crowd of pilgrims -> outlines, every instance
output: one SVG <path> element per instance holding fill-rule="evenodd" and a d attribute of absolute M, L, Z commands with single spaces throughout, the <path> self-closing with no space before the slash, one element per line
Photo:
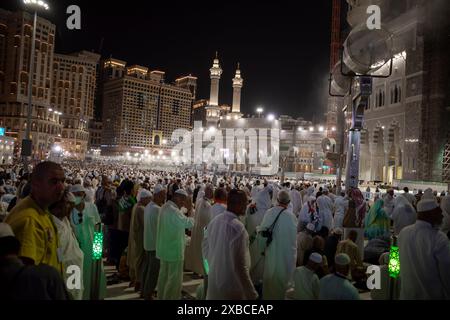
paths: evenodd
<path fill-rule="evenodd" d="M 283 299 L 359 299 L 366 289 L 367 266 L 379 265 L 381 286 L 369 292 L 372 299 L 450 299 L 450 195 L 438 194 L 428 189 L 413 196 L 406 187 L 402 193 L 395 195 L 392 189 L 383 194 L 377 192 L 370 202 L 359 189 L 353 188 L 336 195 L 336 185 L 321 181 L 281 181 L 276 177 L 253 177 L 231 174 L 223 176 L 204 172 L 143 170 L 116 164 L 59 164 L 44 162 L 37 165 L 29 176 L 19 165 L 2 167 L 0 174 L 0 266 L 0 297 L 7 299 L 90 299 L 94 281 L 92 247 L 96 225 L 103 223 L 104 240 L 104 256 L 98 281 L 100 299 L 105 298 L 107 284 L 128 281 L 145 300 L 182 299 L 183 272 L 190 271 L 197 279 L 204 279 L 197 289 L 196 299 L 268 300 Z M 390 281 L 388 269 L 391 236 L 399 237 L 400 275 L 395 281 Z M 69 286 L 72 274 L 67 270 L 75 265 L 81 269 L 81 286 Z M 116 266 L 116 274 L 106 279 L 103 264 Z"/>

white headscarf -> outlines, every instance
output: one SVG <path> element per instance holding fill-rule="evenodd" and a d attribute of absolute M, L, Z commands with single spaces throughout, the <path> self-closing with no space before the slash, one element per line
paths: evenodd
<path fill-rule="evenodd" d="M 421 196 L 421 200 L 424 199 L 430 199 L 437 200 L 433 193 L 433 192 L 431 188 L 427 188 L 424 192 L 422 198 Z"/>
<path fill-rule="evenodd" d="M 398 195 L 394 200 L 394 207 L 391 218 L 393 219 L 394 223 L 394 231 L 397 236 L 403 228 L 407 226 L 415 223 L 417 214 L 416 215 L 416 211 L 412 205 L 404 195 Z"/>
<path fill-rule="evenodd" d="M 260 210 L 264 212 L 268 210 L 271 206 L 272 205 L 272 201 L 269 192 L 269 186 L 267 186 L 257 193 L 255 201 L 257 210 L 260 211 Z"/>

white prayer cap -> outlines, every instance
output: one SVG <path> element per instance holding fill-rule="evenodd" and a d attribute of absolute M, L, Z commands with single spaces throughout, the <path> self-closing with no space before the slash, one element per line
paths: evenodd
<path fill-rule="evenodd" d="M 344 253 L 340 253 L 342 254 L 337 254 L 335 257 L 335 264 L 337 265 L 344 266 L 349 265 L 351 261 L 348 255 Z"/>
<path fill-rule="evenodd" d="M 158 184 L 154 187 L 153 192 L 154 196 L 155 195 L 161 192 L 162 191 L 166 190 L 165 189 L 162 185 Z"/>
<path fill-rule="evenodd" d="M 176 190 L 175 194 L 177 194 L 184 195 L 184 196 L 188 197 L 188 193 L 183 189 L 179 189 L 177 190 Z"/>
<path fill-rule="evenodd" d="M 70 192 L 72 193 L 81 192 L 85 192 L 85 188 L 81 185 L 79 184 L 75 184 L 77 185 L 72 185 L 70 188 Z"/>
<path fill-rule="evenodd" d="M 315 252 L 310 255 L 309 260 L 315 263 L 320 264 L 322 263 L 322 255 L 321 255 L 318 253 Z"/>
<path fill-rule="evenodd" d="M 138 202 L 145 198 L 148 198 L 152 196 L 151 192 L 146 189 L 140 189 L 140 190 L 137 196 L 137 200 Z"/>
<path fill-rule="evenodd" d="M 342 235 L 343 233 L 343 232 L 342 228 L 338 228 L 340 227 L 336 228 L 333 230 L 334 235 L 335 234 L 338 235 Z"/>
<path fill-rule="evenodd" d="M 315 225 L 312 223 L 308 223 L 306 227 L 307 230 L 311 231 L 315 231 Z"/>
<path fill-rule="evenodd" d="M 423 199 L 417 203 L 417 212 L 420 213 L 431 211 L 439 207 L 438 203 L 433 199 Z"/>
<path fill-rule="evenodd" d="M 9 237 L 14 237 L 14 233 L 10 225 L 6 223 L 0 223 L 0 238 Z"/>
<path fill-rule="evenodd" d="M 277 198 L 278 202 L 281 204 L 289 204 L 290 200 L 290 196 L 289 192 L 285 190 L 282 190 L 278 193 Z"/>

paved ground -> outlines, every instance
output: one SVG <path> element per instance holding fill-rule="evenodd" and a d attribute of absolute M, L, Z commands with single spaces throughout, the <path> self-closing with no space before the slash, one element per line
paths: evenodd
<path fill-rule="evenodd" d="M 135 292 L 133 287 L 129 288 L 130 282 L 128 281 L 115 284 L 108 285 L 105 300 L 144 300 L 140 298 L 140 294 Z M 194 300 L 196 297 L 196 292 L 197 288 L 204 280 L 194 278 L 192 272 L 185 272 L 184 277 L 182 293 L 182 300 Z M 111 266 L 105 266 L 105 272 L 107 278 L 115 273 L 115 267 Z"/>
<path fill-rule="evenodd" d="M 106 300 L 141 300 L 139 293 L 134 292 L 134 287 L 130 288 L 129 286 L 130 282 L 121 282 L 121 283 L 109 285 L 107 287 Z M 185 272 L 184 275 L 182 298 L 184 300 L 196 300 L 196 293 L 197 287 L 204 281 L 201 279 L 197 279 L 193 276 L 192 272 Z M 115 268 L 112 266 L 105 266 L 105 271 L 107 278 L 115 273 Z M 370 300 L 370 292 L 360 293 L 361 300 Z M 289 299 L 293 290 L 289 290 L 287 294 L 287 298 Z"/>

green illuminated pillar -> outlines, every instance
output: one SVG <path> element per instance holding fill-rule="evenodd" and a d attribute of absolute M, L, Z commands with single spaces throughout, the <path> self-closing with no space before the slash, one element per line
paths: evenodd
<path fill-rule="evenodd" d="M 398 246 L 391 246 L 389 260 L 389 276 L 395 279 L 399 277 L 400 272 L 400 267 L 399 250 Z"/>
<path fill-rule="evenodd" d="M 397 238 L 394 234 L 392 237 L 392 242 L 390 250 L 388 269 L 390 278 L 389 284 L 390 288 L 390 300 L 394 299 L 394 290 L 397 284 L 397 279 L 400 273 L 400 265 L 399 252 L 399 248 L 397 244 Z"/>
<path fill-rule="evenodd" d="M 94 232 L 93 246 L 92 250 L 93 260 L 99 260 L 102 258 L 103 248 L 103 234 L 100 230 L 100 232 Z"/>
<path fill-rule="evenodd" d="M 100 284 L 101 268 L 103 248 L 103 223 L 99 223 L 95 225 L 93 244 L 92 249 L 93 264 L 92 262 L 92 273 L 93 275 L 92 280 L 93 282 L 91 286 L 91 300 L 99 300 Z"/>

